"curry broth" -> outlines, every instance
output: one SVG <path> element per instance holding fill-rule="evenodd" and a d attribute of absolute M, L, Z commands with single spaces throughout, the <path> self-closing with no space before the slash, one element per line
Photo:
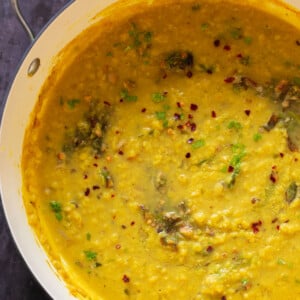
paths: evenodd
<path fill-rule="evenodd" d="M 92 44 L 78 54 L 57 80 L 48 80 L 42 92 L 24 143 L 22 166 L 24 185 L 24 199 L 29 221 L 59 274 L 65 279 L 74 295 L 86 299 L 293 299 L 300 297 L 300 219 L 298 129 L 298 103 L 300 99 L 300 33 L 296 28 L 271 15 L 249 6 L 238 5 L 231 2 L 176 2 L 165 6 L 163 2 L 110 23 L 111 27 L 101 31 L 101 23 Z"/>

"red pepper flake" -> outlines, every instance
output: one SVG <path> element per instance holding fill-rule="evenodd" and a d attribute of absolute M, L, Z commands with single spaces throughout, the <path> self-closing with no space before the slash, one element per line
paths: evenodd
<path fill-rule="evenodd" d="M 84 193 L 85 196 L 89 196 L 90 192 L 90 188 L 86 188 L 85 192 Z"/>
<path fill-rule="evenodd" d="M 86 179 L 88 178 L 88 175 L 86 173 L 83 178 Z"/>
<path fill-rule="evenodd" d="M 222 300 L 227 300 L 227 297 L 226 296 L 222 296 L 221 299 Z"/>
<path fill-rule="evenodd" d="M 251 203 L 254 204 L 260 201 L 260 199 L 255 197 L 254 196 L 251 200 Z"/>
<path fill-rule="evenodd" d="M 192 104 L 191 103 L 190 108 L 192 111 L 196 111 L 198 109 L 198 105 L 194 104 Z"/>
<path fill-rule="evenodd" d="M 270 177 L 269 177 L 272 182 L 275 183 L 277 182 L 278 178 L 277 172 L 272 171 Z"/>
<path fill-rule="evenodd" d="M 212 246 L 211 245 L 207 247 L 206 251 L 209 253 L 210 253 L 214 250 Z"/>
<path fill-rule="evenodd" d="M 94 167 L 98 167 L 98 164 L 96 163 L 93 164 Z"/>
<path fill-rule="evenodd" d="M 107 101 L 104 101 L 104 104 L 108 106 L 111 106 L 111 103 Z"/>
<path fill-rule="evenodd" d="M 114 247 L 118 250 L 122 247 L 120 246 L 122 245 L 118 244 Z"/>
<path fill-rule="evenodd" d="M 277 225 L 276 228 L 278 230 L 280 230 L 280 225 Z"/>
<path fill-rule="evenodd" d="M 180 114 L 176 113 L 174 113 L 174 120 L 180 120 L 181 118 Z"/>
<path fill-rule="evenodd" d="M 212 118 L 216 118 L 217 115 L 215 111 L 211 111 L 211 116 Z"/>
<path fill-rule="evenodd" d="M 91 188 L 94 190 L 97 190 L 101 188 L 99 187 L 101 186 L 95 185 Z"/>
<path fill-rule="evenodd" d="M 283 158 L 284 157 L 284 153 L 279 153 L 280 157 Z"/>
<path fill-rule="evenodd" d="M 295 158 L 294 161 L 297 162 L 298 162 L 298 158 Z"/>
<path fill-rule="evenodd" d="M 276 223 L 278 220 L 278 218 L 274 218 L 272 221 L 272 224 Z"/>
<path fill-rule="evenodd" d="M 168 78 L 167 77 L 167 73 L 164 73 L 162 77 L 164 79 Z"/>
<path fill-rule="evenodd" d="M 124 103 L 122 102 L 124 101 L 122 97 L 119 101 L 120 103 Z"/>
<path fill-rule="evenodd" d="M 231 47 L 229 45 L 225 45 L 224 48 L 224 50 L 229 51 L 231 50 Z"/>
<path fill-rule="evenodd" d="M 191 154 L 190 153 L 186 153 L 185 157 L 188 158 L 192 157 L 191 156 Z"/>
<path fill-rule="evenodd" d="M 244 111 L 247 116 L 250 116 L 251 112 L 250 110 L 246 110 Z"/>
<path fill-rule="evenodd" d="M 116 134 L 120 134 L 120 131 L 116 130 L 115 133 Z"/>
<path fill-rule="evenodd" d="M 296 45 L 299 46 L 300 46 L 300 40 L 296 40 Z"/>
<path fill-rule="evenodd" d="M 122 279 L 124 283 L 129 283 L 130 282 L 130 278 L 125 274 L 124 274 Z"/>
<path fill-rule="evenodd" d="M 228 168 L 228 172 L 231 173 L 234 171 L 234 167 L 233 166 L 229 166 Z"/>
<path fill-rule="evenodd" d="M 99 158 L 96 154 L 94 157 L 95 161 L 96 160 Z"/>
<path fill-rule="evenodd" d="M 146 108 L 142 108 L 141 111 L 143 113 L 147 112 L 146 111 Z"/>
<path fill-rule="evenodd" d="M 190 78 L 194 75 L 193 74 L 191 71 L 188 71 L 186 74 L 187 77 Z"/>
<path fill-rule="evenodd" d="M 260 229 L 261 225 L 262 227 L 262 222 L 260 219 L 259 221 L 251 224 L 251 228 L 252 228 L 254 234 L 258 233 Z"/>
<path fill-rule="evenodd" d="M 122 229 L 126 229 L 127 228 L 126 225 L 122 224 L 124 225 L 121 225 Z"/>
<path fill-rule="evenodd" d="M 196 127 L 197 127 L 195 123 L 191 123 L 190 126 L 192 132 L 195 131 L 196 131 Z"/>
<path fill-rule="evenodd" d="M 219 47 L 220 45 L 220 39 L 219 41 L 218 39 L 214 41 L 214 45 L 215 47 Z"/>
<path fill-rule="evenodd" d="M 242 58 L 243 56 L 241 53 L 236 56 L 238 58 Z"/>
<path fill-rule="evenodd" d="M 189 119 L 193 119 L 193 115 L 189 114 L 188 117 Z"/>
<path fill-rule="evenodd" d="M 135 224 L 135 221 L 133 221 L 129 224 L 132 226 L 136 225 Z"/>
<path fill-rule="evenodd" d="M 188 145 L 189 144 L 192 144 L 194 142 L 194 138 L 191 138 L 187 140 Z"/>
<path fill-rule="evenodd" d="M 112 217 L 114 221 L 116 219 L 116 215 L 114 215 Z"/>
<path fill-rule="evenodd" d="M 178 129 L 183 130 L 184 128 L 184 126 L 180 124 L 180 125 L 177 126 Z"/>
<path fill-rule="evenodd" d="M 178 108 L 181 108 L 182 107 L 180 102 L 177 102 L 176 104 Z"/>
<path fill-rule="evenodd" d="M 224 78 L 224 82 L 228 83 L 232 83 L 235 79 L 235 77 L 229 77 L 225 79 Z"/>
<path fill-rule="evenodd" d="M 111 194 L 111 198 L 114 198 L 116 196 L 113 194 Z"/>
<path fill-rule="evenodd" d="M 118 153 L 120 155 L 124 155 L 124 152 L 121 150 L 119 150 Z"/>
<path fill-rule="evenodd" d="M 276 170 L 277 166 L 275 164 L 273 167 L 272 165 L 272 170 Z"/>
<path fill-rule="evenodd" d="M 166 91 L 165 92 L 164 90 L 163 95 L 165 98 L 168 94 L 168 92 Z"/>

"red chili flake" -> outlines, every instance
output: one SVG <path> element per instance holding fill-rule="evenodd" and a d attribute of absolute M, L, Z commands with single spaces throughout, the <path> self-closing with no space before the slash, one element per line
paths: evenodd
<path fill-rule="evenodd" d="M 118 153 L 119 155 L 123 155 L 125 153 L 121 150 L 119 150 Z"/>
<path fill-rule="evenodd" d="M 98 164 L 96 163 L 93 164 L 94 167 L 98 167 Z"/>
<path fill-rule="evenodd" d="M 224 50 L 229 51 L 231 50 L 231 47 L 229 45 L 225 45 L 224 48 Z"/>
<path fill-rule="evenodd" d="M 180 120 L 181 117 L 180 114 L 176 113 L 174 113 L 174 119 L 176 120 Z"/>
<path fill-rule="evenodd" d="M 216 116 L 217 116 L 215 111 L 211 111 L 211 116 L 212 118 L 216 118 Z"/>
<path fill-rule="evenodd" d="M 189 144 L 192 144 L 194 142 L 194 138 L 191 138 L 187 140 L 188 145 Z"/>
<path fill-rule="evenodd" d="M 298 158 L 295 158 L 294 161 L 297 162 L 298 162 Z"/>
<path fill-rule="evenodd" d="M 142 108 L 141 111 L 143 113 L 147 112 L 146 111 L 146 108 Z"/>
<path fill-rule="evenodd" d="M 214 45 L 215 47 L 219 47 L 220 45 L 220 39 L 219 41 L 218 39 L 214 41 Z"/>
<path fill-rule="evenodd" d="M 126 225 L 121 225 L 122 229 L 126 229 L 127 228 Z"/>
<path fill-rule="evenodd" d="M 222 295 L 221 300 L 227 300 L 226 296 L 223 296 Z"/>
<path fill-rule="evenodd" d="M 182 125 L 178 125 L 177 128 L 181 130 L 185 129 L 184 128 L 184 126 Z"/>
<path fill-rule="evenodd" d="M 299 46 L 300 46 L 300 40 L 296 40 L 296 45 Z"/>
<path fill-rule="evenodd" d="M 198 109 L 198 105 L 194 104 L 192 104 L 191 103 L 190 108 L 192 111 L 196 111 Z"/>
<path fill-rule="evenodd" d="M 88 178 L 88 175 L 86 173 L 83 178 L 86 179 Z"/>
<path fill-rule="evenodd" d="M 194 131 L 196 131 L 196 127 L 197 127 L 195 123 L 193 123 L 190 125 L 192 133 Z"/>
<path fill-rule="evenodd" d="M 235 77 L 229 77 L 225 79 L 224 78 L 224 82 L 228 83 L 232 83 L 235 79 Z"/>
<path fill-rule="evenodd" d="M 276 183 L 277 179 L 278 181 L 278 176 L 276 172 L 272 171 L 271 175 L 270 176 L 270 180 L 274 183 Z"/>
<path fill-rule="evenodd" d="M 275 164 L 273 167 L 272 165 L 272 170 L 276 170 L 277 166 Z"/>
<path fill-rule="evenodd" d="M 96 154 L 94 157 L 95 161 L 96 160 L 99 158 Z"/>
<path fill-rule="evenodd" d="M 111 103 L 107 101 L 104 101 L 104 104 L 108 106 L 111 106 Z"/>
<path fill-rule="evenodd" d="M 121 103 L 123 103 L 124 100 L 122 98 L 118 101 Z"/>
<path fill-rule="evenodd" d="M 272 224 L 276 223 L 278 220 L 278 218 L 274 218 L 272 221 Z"/>
<path fill-rule="evenodd" d="M 189 119 L 193 119 L 193 117 L 190 113 L 188 116 Z"/>
<path fill-rule="evenodd" d="M 289 223 L 290 220 L 289 219 L 285 221 L 283 222 L 285 223 Z"/>
<path fill-rule="evenodd" d="M 284 153 L 279 153 L 280 157 L 283 158 L 284 157 Z"/>
<path fill-rule="evenodd" d="M 190 153 L 186 153 L 185 157 L 188 158 L 192 157 L 191 156 L 191 154 Z"/>
<path fill-rule="evenodd" d="M 248 116 L 252 113 L 251 112 L 250 110 L 246 110 L 244 111 L 247 116 Z"/>
<path fill-rule="evenodd" d="M 236 56 L 238 58 L 242 58 L 243 56 L 241 53 Z"/>
<path fill-rule="evenodd" d="M 251 199 L 251 203 L 254 204 L 260 201 L 259 198 L 254 197 Z"/>
<path fill-rule="evenodd" d="M 97 190 L 101 188 L 99 187 L 101 186 L 95 185 L 91 188 L 94 190 Z"/>
<path fill-rule="evenodd" d="M 163 97 L 164 95 L 166 97 L 168 94 L 167 90 L 166 92 L 165 90 L 163 93 Z"/>
<path fill-rule="evenodd" d="M 234 167 L 233 166 L 229 166 L 228 168 L 228 172 L 231 173 L 234 171 Z"/>
<path fill-rule="evenodd" d="M 193 74 L 191 71 L 188 71 L 186 74 L 187 77 L 190 78 L 194 75 Z"/>
<path fill-rule="evenodd" d="M 164 73 L 162 77 L 164 79 L 168 78 L 167 77 L 167 73 Z"/>
<path fill-rule="evenodd" d="M 133 221 L 129 224 L 132 226 L 136 225 L 135 224 L 135 221 Z"/>
<path fill-rule="evenodd" d="M 86 188 L 85 192 L 84 193 L 85 196 L 89 196 L 90 192 L 90 188 Z"/>
<path fill-rule="evenodd" d="M 260 221 L 251 224 L 251 228 L 252 228 L 254 234 L 258 233 L 259 231 L 259 227 L 263 226 L 262 225 L 262 221 L 258 220 Z"/>
<path fill-rule="evenodd" d="M 122 245 L 118 244 L 114 247 L 118 250 L 122 247 L 120 246 Z"/>
<path fill-rule="evenodd" d="M 116 196 L 113 194 L 111 194 L 111 198 L 114 198 Z"/>
<path fill-rule="evenodd" d="M 276 228 L 278 230 L 280 230 L 280 225 L 277 225 Z"/>
<path fill-rule="evenodd" d="M 112 217 L 114 221 L 116 219 L 116 215 L 114 215 Z"/>
<path fill-rule="evenodd" d="M 178 102 L 176 103 L 178 108 L 181 108 L 181 104 L 182 103 Z"/>
<path fill-rule="evenodd" d="M 207 247 L 206 251 L 209 253 L 210 253 L 214 250 L 212 246 L 211 245 Z"/>
<path fill-rule="evenodd" d="M 121 132 L 117 130 L 116 132 L 115 130 L 115 134 L 119 134 Z"/>
<path fill-rule="evenodd" d="M 124 283 L 129 283 L 130 282 L 130 278 L 125 274 L 124 274 L 122 279 Z"/>

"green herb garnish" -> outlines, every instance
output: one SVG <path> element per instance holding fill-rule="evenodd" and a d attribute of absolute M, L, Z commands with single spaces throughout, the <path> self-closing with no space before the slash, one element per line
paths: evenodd
<path fill-rule="evenodd" d="M 197 149 L 202 147 L 206 144 L 205 143 L 204 139 L 200 139 L 200 140 L 195 141 L 192 143 L 192 147 L 193 149 Z"/>
<path fill-rule="evenodd" d="M 62 207 L 60 202 L 56 201 L 51 201 L 50 204 L 50 206 L 52 210 L 55 214 L 56 219 L 59 221 L 61 221 L 63 218 L 62 211 Z"/>
<path fill-rule="evenodd" d="M 138 99 L 138 97 L 133 95 L 130 95 L 127 89 L 123 89 L 120 94 L 121 98 L 125 101 L 130 102 L 136 102 Z"/>
<path fill-rule="evenodd" d="M 238 130 L 242 129 L 242 127 L 241 123 L 234 120 L 233 120 L 229 122 L 227 128 L 229 129 L 233 129 Z"/>
<path fill-rule="evenodd" d="M 80 102 L 80 100 L 78 99 L 71 99 L 67 101 L 67 103 L 70 109 L 74 109 Z"/>
<path fill-rule="evenodd" d="M 97 258 L 97 253 L 89 250 L 85 250 L 87 251 L 84 251 L 85 256 L 88 260 L 93 261 L 91 260 L 96 260 Z"/>
<path fill-rule="evenodd" d="M 156 92 L 157 93 L 153 93 L 152 96 L 152 101 L 156 103 L 159 103 L 165 100 L 166 97 L 164 93 Z"/>
<path fill-rule="evenodd" d="M 253 139 L 256 143 L 257 142 L 262 139 L 262 135 L 260 133 L 256 133 L 253 135 Z"/>

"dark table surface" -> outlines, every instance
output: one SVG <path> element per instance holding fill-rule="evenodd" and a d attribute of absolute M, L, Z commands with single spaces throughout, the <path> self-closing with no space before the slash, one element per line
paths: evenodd
<path fill-rule="evenodd" d="M 51 299 L 36 281 L 20 255 L 10 234 L 5 218 L 2 207 L 2 202 L 0 202 L 0 300 L 47 300 Z M 0 119 L 1 119 L 6 99 L 6 94 L 18 66 L 22 59 L 24 53 L 30 44 L 29 38 L 18 21 L 10 4 L 10 0 L 0 0 Z M 25 18 L 30 25 L 36 35 L 43 27 L 69 0 L 19 0 L 20 8 Z"/>

